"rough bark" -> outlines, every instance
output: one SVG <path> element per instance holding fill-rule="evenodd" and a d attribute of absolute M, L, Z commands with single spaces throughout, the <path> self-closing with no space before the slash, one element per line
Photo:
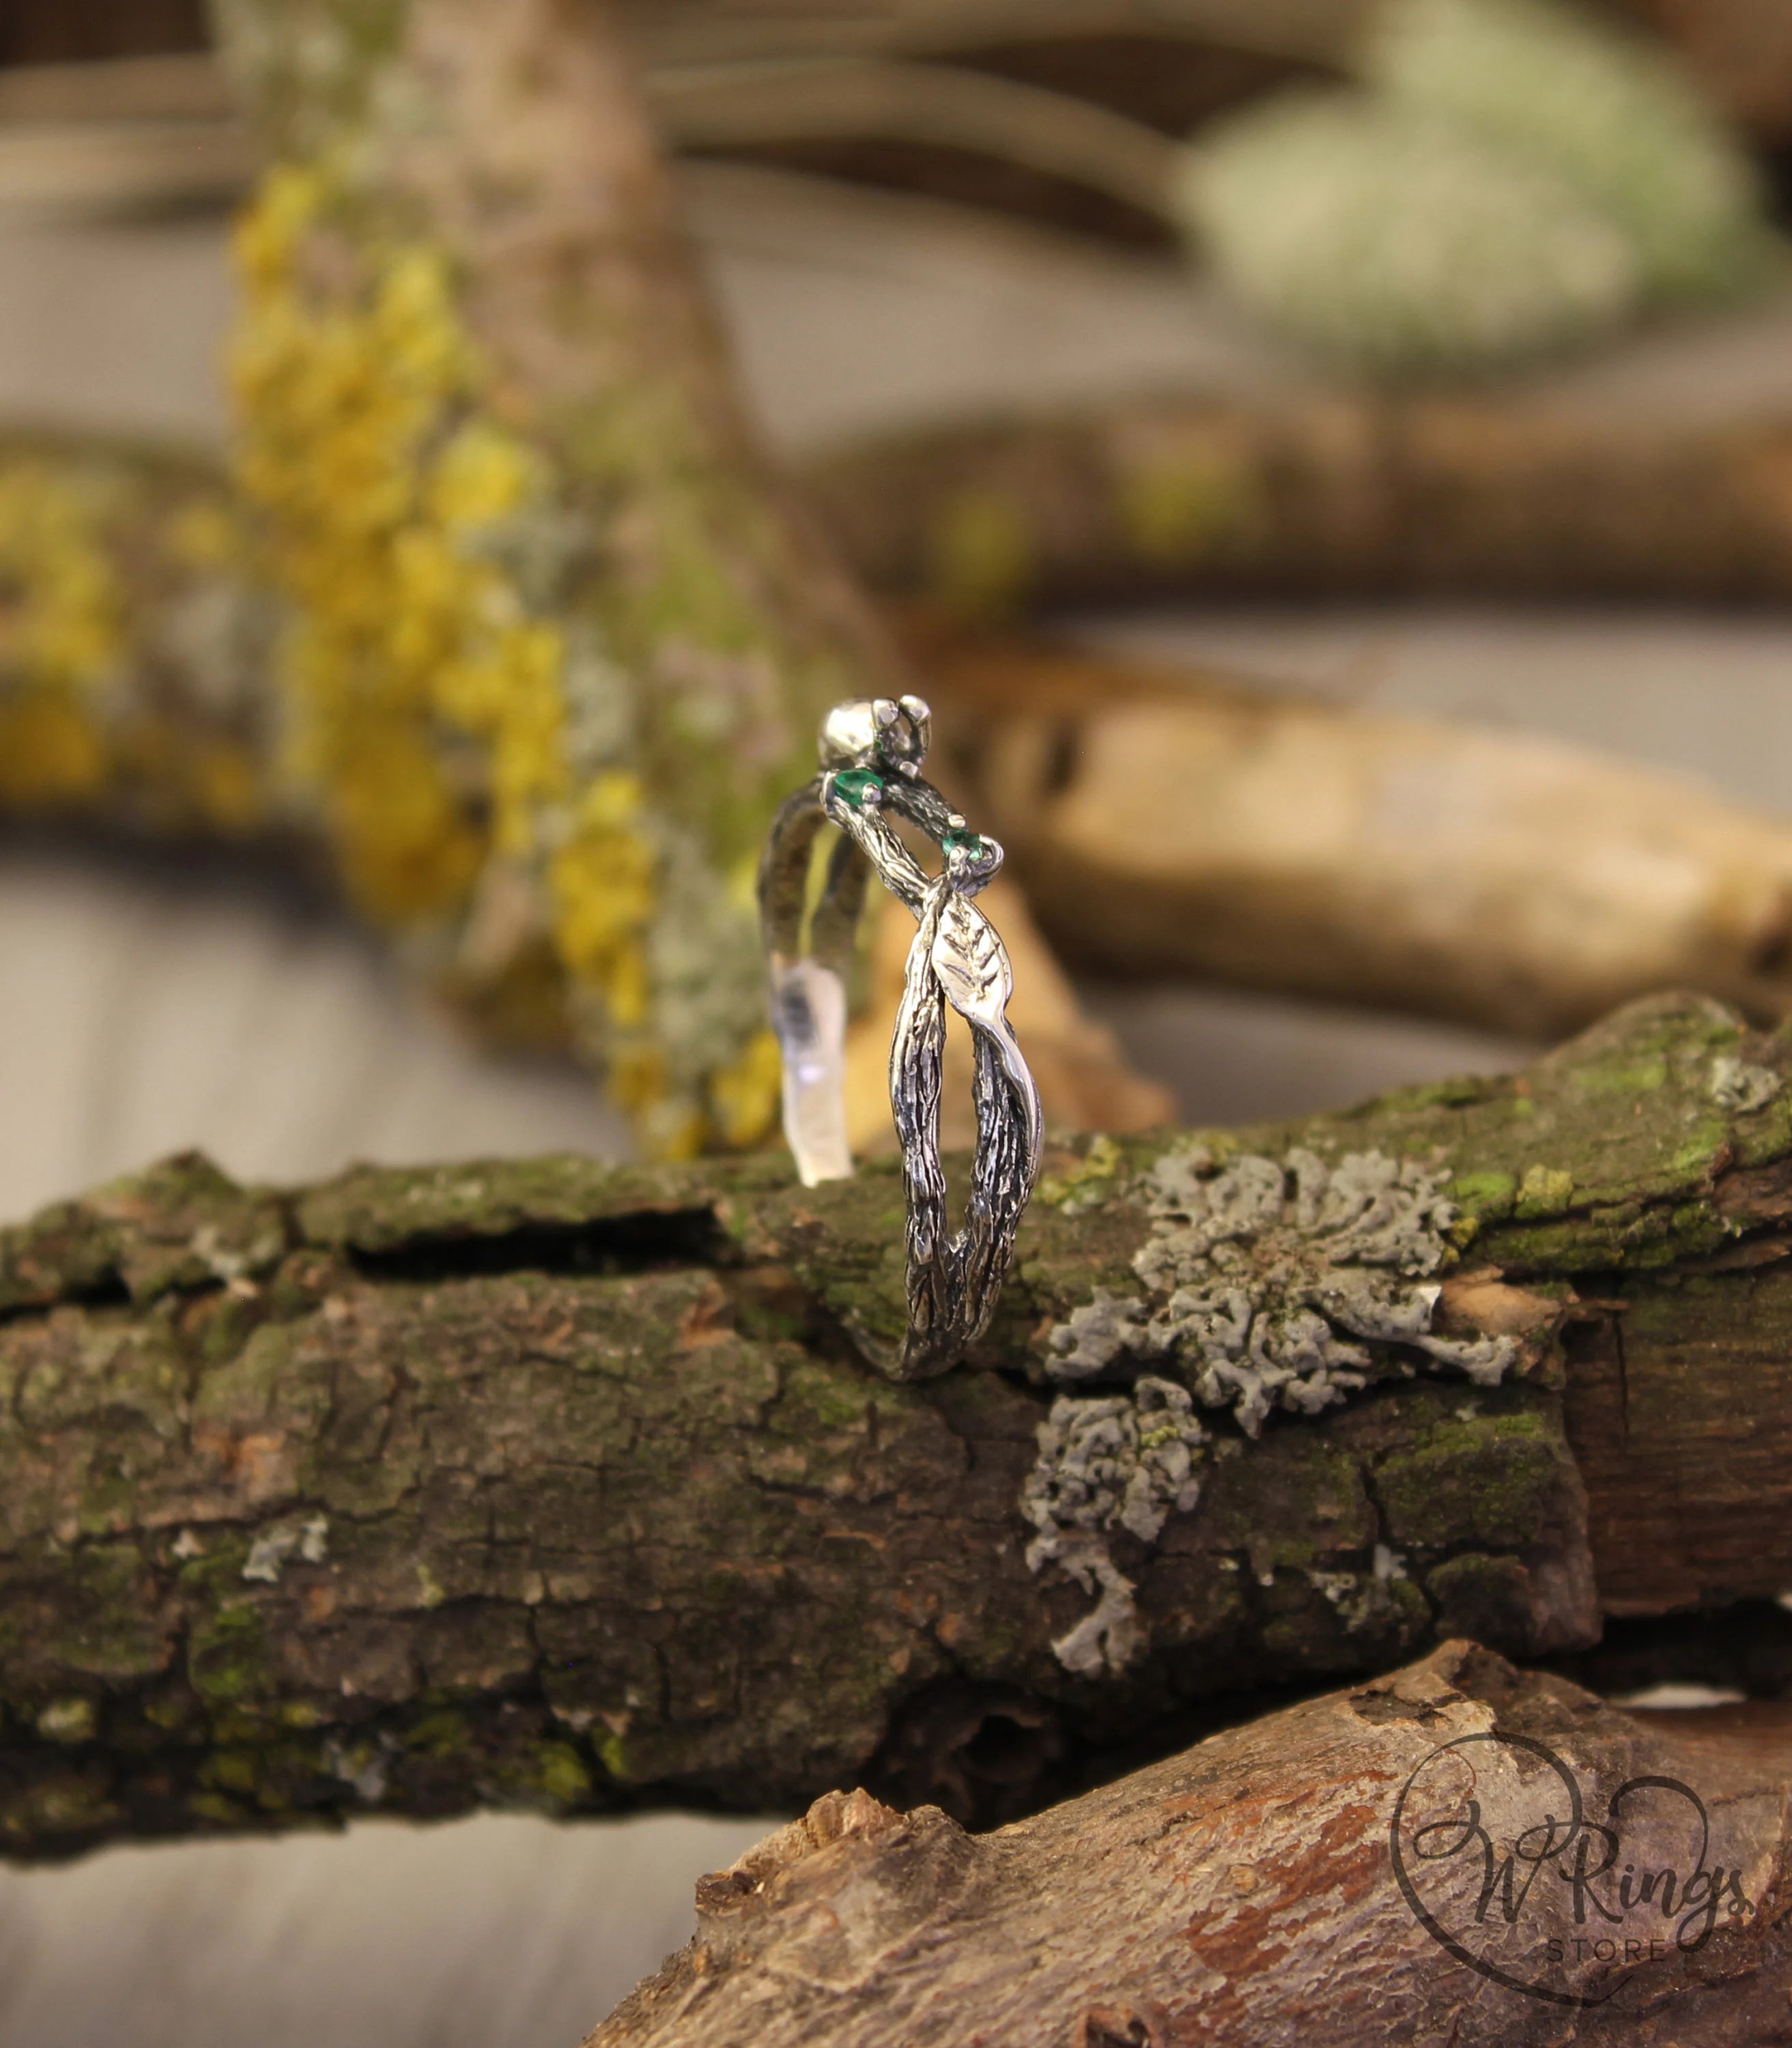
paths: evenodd
<path fill-rule="evenodd" d="M 1205 978 L 1450 1017 L 1544 1041 L 1560 1036 L 1652 988 L 1696 987 L 1761 1018 L 1785 1016 L 1792 1003 L 1792 829 L 1680 778 L 1539 736 L 1356 710 L 1278 691 L 1247 690 L 1194 671 L 1002 636 L 965 639 L 916 634 L 952 714 L 967 777 L 1050 939 L 1070 962 L 1102 973 Z"/>
<path fill-rule="evenodd" d="M 888 1333 L 902 1313 L 900 1181 L 883 1166 L 810 1196 L 773 1159 L 705 1168 L 611 1169 L 572 1158 L 354 1173 L 310 1190 L 246 1190 L 188 1159 L 49 1211 L 5 1237 L 0 1353 L 0 1838 L 13 1854 L 59 1851 L 119 1833 L 277 1825 L 358 1811 L 440 1813 L 506 1800 L 572 1813 L 648 1801 L 789 1806 L 854 1779 L 984 1820 L 1008 1817 L 1138 1747 L 1246 1710 L 1253 1692 L 1387 1667 L 1453 1631 L 1532 1656 L 1590 1641 L 1600 1608 L 1623 1616 L 1775 1593 L 1792 1581 L 1792 1303 L 1784 1226 L 1792 1169 L 1792 1038 L 1749 1037 L 1714 1006 L 1688 999 L 1638 1006 L 1521 1076 L 1407 1092 L 1348 1115 L 1258 1130 L 1058 1146 L 991 1335 L 965 1367 L 919 1386 L 886 1383 L 861 1360 L 852 1332 Z M 1235 1387 L 1204 1388 L 1193 1343 L 1150 1344 L 1189 1235 L 1169 1208 L 1263 1183 L 1278 1190 L 1271 1221 L 1220 1243 L 1212 1267 L 1263 1339 L 1343 1370 L 1354 1300 L 1391 1288 L 1409 1313 L 1402 1336 L 1360 1344 L 1362 1388 L 1309 1379 L 1254 1436 Z M 1038 1515 L 1047 1422 L 1061 1441 L 1102 1407 L 1136 1419 L 1136 1465 L 1158 1460 L 1180 1380 L 1197 1390 L 1207 1433 L 1157 1514 L 1075 1527 Z M 1371 1204 L 1350 1251 L 1306 1197 L 1381 1163 L 1414 1195 Z M 1398 1266 L 1399 1232 L 1438 1255 L 1433 1278 Z"/>
<path fill-rule="evenodd" d="M 935 1808 L 899 1815 L 861 1794 L 831 1795 L 697 1887 L 698 1934 L 588 2038 L 593 2048 L 1250 2048 L 1309 2037 L 1337 2048 L 1438 2042 L 1511 2048 L 1627 2041 L 1683 2048 L 1759 2047 L 1790 2038 L 1792 1709 L 1626 1716 L 1565 1681 L 1523 1675 L 1480 1648 L 1460 1641 L 1384 1679 L 1274 1713 L 1034 1819 L 973 1839 Z M 1471 1803 L 1491 1842 L 1490 1871 L 1468 1825 Z M 1495 1878 L 1486 1917 L 1476 1915 L 1484 1871 Z"/>
<path fill-rule="evenodd" d="M 1336 396 L 1256 405 L 1171 397 L 906 433 L 839 452 L 809 468 L 810 491 L 850 559 L 876 588 L 931 598 L 964 614 L 1216 593 L 1375 594 L 1783 599 L 1792 589 L 1792 436 L 1784 420 L 1766 417 L 1714 425 L 1654 419 L 1604 420 L 1522 398 Z"/>

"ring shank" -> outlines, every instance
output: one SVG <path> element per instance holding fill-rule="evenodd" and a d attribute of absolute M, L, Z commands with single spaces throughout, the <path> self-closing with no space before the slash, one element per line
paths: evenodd
<path fill-rule="evenodd" d="M 811 1186 L 852 1173 L 844 1106 L 847 979 L 867 882 L 872 871 L 917 919 L 890 1061 L 891 1104 L 901 1145 L 907 1204 L 908 1332 L 895 1352 L 860 1334 L 860 1342 L 882 1370 L 902 1380 L 930 1375 L 954 1365 L 987 1326 L 1010 1263 L 1017 1227 L 1037 1177 L 1043 1132 L 1039 1096 L 1004 1014 L 1012 983 L 1007 951 L 972 896 L 1001 860 L 999 844 L 972 839 L 980 871 L 967 872 L 964 848 L 948 852 L 947 872 L 929 878 L 897 835 L 881 808 L 843 797 L 827 771 L 789 798 L 774 820 L 758 879 L 774 1028 L 782 1054 L 785 1130 L 804 1185 Z M 949 1232 L 938 1140 L 947 1005 L 963 1016 L 972 1033 L 978 1145 L 963 1228 Z M 956 835 L 964 824 L 929 786 L 912 774 L 888 798 L 912 822 Z M 804 926 L 816 834 L 824 820 L 841 828 L 804 942 Z"/>

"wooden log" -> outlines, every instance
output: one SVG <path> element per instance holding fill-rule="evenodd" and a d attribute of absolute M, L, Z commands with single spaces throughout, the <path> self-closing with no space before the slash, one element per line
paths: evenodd
<path fill-rule="evenodd" d="M 992 1330 L 966 1365 L 927 1383 L 893 1385 L 865 1363 L 854 1336 L 886 1336 L 902 1314 L 900 1180 L 886 1166 L 809 1194 L 775 1161 L 619 1170 L 569 1158 L 355 1173 L 309 1190 L 242 1189 L 190 1158 L 56 1208 L 0 1239 L 0 1840 L 13 1855 L 57 1852 L 107 1838 L 524 1802 L 565 1813 L 678 1801 L 763 1809 L 855 1781 L 983 1821 L 1009 1818 L 1121 1759 L 1247 1711 L 1254 1693 L 1390 1667 L 1453 1632 L 1534 1657 L 1589 1643 L 1604 1611 L 1631 1616 L 1775 1593 L 1792 1582 L 1792 1289 L 1786 1259 L 1792 1038 L 1752 1036 L 1713 1005 L 1689 998 L 1638 1006 L 1520 1076 L 1410 1091 L 1352 1113 L 1248 1131 L 1085 1142 L 1054 1150 Z"/>
<path fill-rule="evenodd" d="M 1053 67 L 1071 83 L 1088 83 L 1093 56 L 1102 99 L 1174 132 L 1186 132 L 1205 107 L 1189 80 L 1250 57 L 1265 62 L 1257 88 L 1281 82 L 1266 60 L 1300 71 L 1347 76 L 1373 10 L 1357 0 L 973 0 L 943 7 L 929 0 L 891 0 L 873 12 L 828 0 L 797 12 L 747 13 L 723 0 L 620 0 L 630 41 L 647 63 L 668 68 L 839 53 L 951 56 L 979 52 L 1018 69 Z M 1763 142 L 1775 145 L 1792 132 L 1792 33 L 1777 0 L 1616 0 L 1615 7 L 1670 41 L 1708 99 Z"/>
<path fill-rule="evenodd" d="M 1511 2048 L 1623 2041 L 1693 2048 L 1784 2040 L 1792 1961 L 1786 1898 L 1792 1708 L 1627 1716 L 1566 1682 L 1526 1674 L 1460 1641 L 1385 1678 L 1274 1713 L 1029 1821 L 972 1838 L 934 1807 L 899 1814 L 862 1793 L 831 1795 L 697 1887 L 698 1934 L 589 2037 L 585 2048 L 1247 2048 L 1312 2037 L 1336 2048 L 1446 2041 Z"/>
<path fill-rule="evenodd" d="M 910 645 L 950 705 L 964 774 L 1052 941 L 1073 964 L 1106 975 L 1197 977 L 1444 1016 L 1539 1040 L 1573 1031 L 1616 1005 L 1662 986 L 1695 986 L 1763 1018 L 1792 1010 L 1792 828 L 1684 778 L 1536 735 L 1358 710 L 1290 692 L 1247 688 L 1198 671 L 1007 635 L 960 637 L 918 628 Z"/>

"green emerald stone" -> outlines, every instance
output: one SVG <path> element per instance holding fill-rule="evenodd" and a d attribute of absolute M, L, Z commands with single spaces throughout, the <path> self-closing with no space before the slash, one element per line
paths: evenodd
<path fill-rule="evenodd" d="M 862 768 L 850 768 L 836 773 L 832 786 L 842 799 L 854 808 L 862 808 L 867 801 L 881 797 L 884 787 L 882 779 L 871 770 Z"/>
<path fill-rule="evenodd" d="M 941 842 L 943 852 L 948 856 L 961 852 L 968 859 L 974 861 L 981 858 L 984 851 L 983 843 L 979 835 L 968 831 L 950 831 L 944 835 Z"/>

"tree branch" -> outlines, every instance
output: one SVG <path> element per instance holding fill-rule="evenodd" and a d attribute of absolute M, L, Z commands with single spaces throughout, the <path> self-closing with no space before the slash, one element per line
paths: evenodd
<path fill-rule="evenodd" d="M 934 599 L 965 614 L 1220 593 L 1360 596 L 1376 593 L 1782 600 L 1792 589 L 1792 504 L 1783 487 L 1789 429 L 1777 416 L 1724 421 L 1603 419 L 1526 398 L 1337 395 L 1252 405 L 1187 398 L 1125 398 L 1076 410 L 905 432 L 840 451 L 807 468 L 811 495 L 848 557 L 877 590 Z"/>
<path fill-rule="evenodd" d="M 974 1839 L 934 1808 L 900 1815 L 860 1793 L 832 1795 L 697 1887 L 698 1934 L 590 2036 L 585 2048 L 949 2048 L 967 2042 L 1131 2048 L 1245 2048 L 1311 2036 L 1337 2048 L 1449 2040 L 1530 2048 L 1567 2040 L 1699 2047 L 1783 2040 L 1792 1949 L 1786 1928 L 1792 1709 L 1772 1707 L 1629 1716 L 1565 1681 L 1527 1675 L 1460 1641 L 1384 1679 L 1274 1713 L 1026 1822 Z M 1472 1817 L 1491 1837 L 1484 1865 Z"/>
<path fill-rule="evenodd" d="M 309 1813 L 454 1811 L 483 1800 L 583 1812 L 646 1801 L 790 1806 L 853 1778 L 987 1820 L 1023 1810 L 1127 1747 L 1236 1712 L 1252 1690 L 1385 1667 L 1453 1631 L 1528 1655 L 1589 1641 L 1598 1619 L 1775 1592 L 1792 1581 L 1787 1266 L 1792 1041 L 1749 1036 L 1713 1007 L 1689 999 L 1638 1006 L 1519 1077 L 1407 1092 L 1348 1115 L 1230 1134 L 1079 1142 L 1053 1154 L 995 1327 L 968 1367 L 916 1387 L 886 1383 L 862 1361 L 853 1332 L 887 1333 L 902 1315 L 899 1181 L 882 1166 L 810 1196 L 770 1159 L 698 1169 L 611 1169 L 571 1158 L 351 1174 L 311 1190 L 243 1190 L 189 1159 L 49 1211 L 0 1242 L 0 1366 L 10 1393 L 0 1432 L 0 1830 L 12 1853 L 59 1850 L 119 1833 L 289 1825 Z"/>

